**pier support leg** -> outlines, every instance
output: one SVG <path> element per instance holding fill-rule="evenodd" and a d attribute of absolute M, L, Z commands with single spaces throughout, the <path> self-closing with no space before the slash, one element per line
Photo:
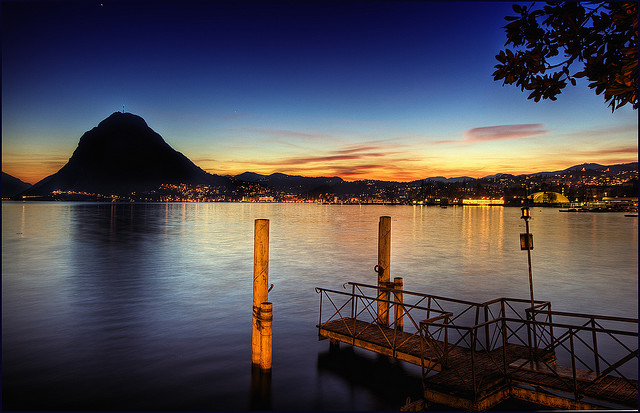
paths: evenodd
<path fill-rule="evenodd" d="M 395 326 L 398 331 L 403 331 L 403 291 L 403 278 L 399 277 L 394 277 L 394 290 L 396 290 L 394 293 L 394 298 L 395 308 L 394 312 L 395 316 Z"/>
<path fill-rule="evenodd" d="M 378 301 L 377 311 L 378 323 L 383 326 L 389 326 L 389 294 L 388 290 L 382 290 L 389 287 L 390 279 L 390 260 L 391 238 L 391 217 L 387 216 L 381 216 L 379 222 L 378 258 L 378 286 L 381 288 L 378 292 L 378 297 L 382 300 L 386 300 L 386 302 Z"/>
<path fill-rule="evenodd" d="M 254 242 L 253 294 L 253 314 L 252 345 L 252 365 L 260 367 L 262 366 L 261 360 L 263 352 L 262 347 L 263 341 L 261 332 L 262 322 L 260 319 L 261 309 L 261 303 L 268 303 L 268 278 L 269 256 L 269 220 L 263 219 L 255 219 Z M 268 348 L 269 359 L 270 361 L 271 348 Z"/>

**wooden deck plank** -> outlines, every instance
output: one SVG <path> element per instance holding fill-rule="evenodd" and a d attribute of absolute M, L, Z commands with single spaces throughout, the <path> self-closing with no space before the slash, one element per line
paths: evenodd
<path fill-rule="evenodd" d="M 550 365 L 536 361 L 530 361 L 526 359 L 520 359 L 508 365 L 510 367 L 543 373 L 552 375 L 556 375 L 573 379 L 573 372 L 571 368 L 554 365 Z M 578 369 L 576 369 L 576 379 L 581 381 L 590 382 L 594 381 L 597 377 L 597 373 L 595 372 Z"/>
<path fill-rule="evenodd" d="M 607 376 L 600 381 L 595 383 L 579 383 L 581 394 L 592 399 L 621 404 L 630 407 L 637 407 L 638 391 L 637 382 L 630 384 L 624 379 L 612 376 Z M 511 377 L 515 380 L 523 383 L 530 384 L 549 389 L 556 390 L 572 394 L 574 390 L 572 378 L 560 377 L 543 372 L 531 370 L 518 370 L 511 372 Z"/>

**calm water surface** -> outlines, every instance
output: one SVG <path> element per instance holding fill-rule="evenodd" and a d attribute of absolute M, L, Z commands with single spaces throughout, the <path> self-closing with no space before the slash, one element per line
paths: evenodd
<path fill-rule="evenodd" d="M 313 287 L 340 289 L 345 281 L 376 282 L 378 219 L 385 214 L 392 217 L 391 277 L 403 276 L 405 289 L 481 302 L 500 297 L 529 298 L 526 252 L 520 251 L 519 234 L 525 229 L 519 208 L 306 205 L 302 204 L 107 204 L 2 202 L 2 396 L 4 409 L 65 409 L 247 410 L 257 406 L 251 402 L 251 332 L 253 227 L 255 218 L 270 219 L 270 299 L 274 306 L 273 369 L 269 405 L 273 410 L 362 410 L 399 409 L 408 395 L 419 396 L 418 369 L 359 351 L 344 350 L 338 355 L 328 355 L 328 341 L 317 341 L 319 297 Z M 535 240 L 532 255 L 535 298 L 553 302 L 553 309 L 637 318 L 638 290 L 638 220 L 619 214 L 574 214 L 534 208 L 530 225 Z"/>

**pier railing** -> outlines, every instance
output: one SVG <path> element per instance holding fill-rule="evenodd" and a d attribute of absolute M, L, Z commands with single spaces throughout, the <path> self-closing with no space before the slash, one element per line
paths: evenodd
<path fill-rule="evenodd" d="M 483 392 L 501 379 L 505 382 L 517 381 L 539 386 L 549 382 L 548 387 L 572 396 L 575 402 L 590 398 L 616 402 L 625 391 L 637 394 L 638 380 L 638 319 L 552 311 L 548 302 L 540 302 L 531 307 L 530 303 L 524 308 L 525 316 L 516 309 L 514 304 L 525 304 L 526 300 L 500 298 L 483 304 L 486 321 L 469 326 L 455 325 L 449 322 L 452 314 L 446 314 L 421 321 L 421 337 L 427 347 L 431 343 L 442 343 L 439 355 L 442 365 L 457 375 L 459 386 L 475 400 L 483 396 Z M 433 369 L 423 365 L 423 381 Z M 457 336 L 458 340 L 450 340 L 451 336 Z M 604 380 L 613 384 L 603 384 Z"/>
<path fill-rule="evenodd" d="M 470 336 L 463 327 L 482 325 L 474 333 L 475 347 L 482 341 L 484 349 L 494 349 L 501 345 L 501 327 L 489 321 L 509 316 L 524 318 L 524 308 L 531 302 L 524 300 L 502 298 L 482 303 L 398 289 L 391 282 L 387 287 L 354 282 L 343 283 L 344 291 L 316 287 L 316 292 L 320 294 L 319 330 L 339 320 L 346 335 L 355 340 L 363 337 L 372 330 L 377 330 L 384 338 L 385 346 L 391 348 L 393 354 L 408 346 L 413 337 L 421 339 L 422 354 L 426 354 L 433 362 L 415 361 L 429 369 L 439 370 L 441 366 L 446 366 L 450 349 L 456 346 L 470 347 Z M 516 337 L 526 345 L 537 336 L 525 327 L 508 330 L 509 337 Z M 550 303 L 541 301 L 535 304 L 541 308 L 550 309 Z M 379 302 L 386 304 L 386 310 L 381 314 L 377 312 Z M 441 328 L 441 323 L 447 324 L 447 328 Z M 389 317 L 391 311 L 395 317 Z M 389 321 L 380 323 L 380 319 Z"/>
<path fill-rule="evenodd" d="M 343 285 L 344 291 L 316 288 L 320 296 L 320 312 L 318 326 L 324 337 L 332 338 L 420 365 L 425 386 L 438 387 L 438 373 L 447 371 L 449 383 L 455 383 L 456 389 L 472 400 L 480 400 L 498 388 L 517 382 L 562 393 L 579 404 L 584 399 L 603 400 L 615 403 L 637 397 L 638 377 L 638 319 L 553 311 L 549 301 L 535 301 L 532 308 L 530 300 L 502 298 L 480 303 L 397 289 L 392 284 L 381 286 L 350 282 Z M 379 313 L 379 303 L 385 304 L 386 312 Z M 339 335 L 332 335 L 327 331 L 340 329 Z M 396 317 L 389 317 L 391 311 Z"/>
<path fill-rule="evenodd" d="M 615 377 L 637 389 L 638 383 L 638 319 L 554 311 L 550 311 L 548 316 L 554 319 L 535 323 L 540 328 L 554 329 L 555 337 L 551 335 L 551 342 L 546 343 L 542 350 L 553 350 L 556 360 L 554 364 L 538 360 L 527 363 L 520 362 L 510 364 L 515 372 L 522 369 L 552 374 L 559 380 L 564 381 L 577 401 L 582 398 L 599 383 L 608 378 Z M 526 311 L 533 316 L 540 311 L 535 308 Z"/>
<path fill-rule="evenodd" d="M 467 339 L 459 330 L 443 330 L 447 337 L 439 341 L 423 342 L 421 322 L 426 319 L 444 320 L 451 326 L 476 324 L 478 320 L 492 316 L 496 310 L 474 302 L 394 288 L 393 282 L 385 286 L 380 286 L 354 282 L 343 283 L 344 291 L 316 287 L 316 292 L 320 294 L 319 331 L 340 329 L 342 332 L 339 340 L 353 344 L 360 340 L 361 346 L 376 351 L 409 361 L 425 368 L 439 370 L 447 358 L 446 353 L 452 347 L 446 343 Z M 383 341 L 376 347 L 362 342 L 368 340 L 374 329 L 378 337 L 383 336 Z M 378 303 L 385 304 L 383 313 L 378 312 Z M 491 332 L 483 330 L 479 335 L 483 338 Z M 431 336 L 436 335 L 438 331 L 434 331 Z M 388 317 L 392 311 L 394 316 Z"/>
<path fill-rule="evenodd" d="M 420 321 L 432 314 L 440 314 L 445 312 L 441 309 L 430 307 L 426 297 L 421 294 L 390 288 L 383 288 L 371 285 L 351 282 L 343 285 L 346 290 L 350 286 L 350 291 L 335 290 L 316 287 L 316 291 L 320 296 L 320 307 L 318 328 L 322 329 L 330 323 L 340 322 L 347 336 L 354 340 L 363 339 L 372 330 L 379 332 L 384 339 L 384 343 L 394 356 L 399 351 L 403 351 L 410 343 L 412 338 L 420 338 Z M 381 323 L 377 311 L 378 302 L 387 304 L 386 313 L 394 311 L 395 317 L 382 317 L 391 320 L 388 324 Z M 383 290 L 392 293 L 392 300 L 387 300 L 380 297 Z M 402 301 L 397 300 L 398 294 L 402 294 Z"/>
<path fill-rule="evenodd" d="M 455 375 L 458 388 L 475 400 L 479 398 L 485 389 L 494 388 L 496 383 L 507 378 L 510 360 L 517 356 L 540 359 L 549 358 L 550 351 L 538 348 L 538 343 L 549 343 L 553 334 L 552 328 L 539 325 L 533 317 L 546 321 L 550 319 L 550 303 L 542 301 L 533 303 L 540 313 L 528 315 L 525 311 L 532 304 L 527 300 L 508 298 L 499 298 L 488 302 L 474 304 L 475 314 L 474 322 L 469 324 L 451 323 L 453 315 L 449 313 L 423 320 L 421 324 L 421 338 L 424 343 L 424 347 L 436 352 L 441 365 Z M 434 368 L 423 362 L 422 368 L 423 380 L 426 380 Z"/>

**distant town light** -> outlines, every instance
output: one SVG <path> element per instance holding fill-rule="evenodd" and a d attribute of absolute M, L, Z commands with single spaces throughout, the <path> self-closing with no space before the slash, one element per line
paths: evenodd
<path fill-rule="evenodd" d="M 504 203 L 504 199 L 484 199 L 484 196 L 483 199 L 463 199 L 462 201 L 463 205 L 469 205 L 490 206 L 503 206 L 505 202 Z"/>

